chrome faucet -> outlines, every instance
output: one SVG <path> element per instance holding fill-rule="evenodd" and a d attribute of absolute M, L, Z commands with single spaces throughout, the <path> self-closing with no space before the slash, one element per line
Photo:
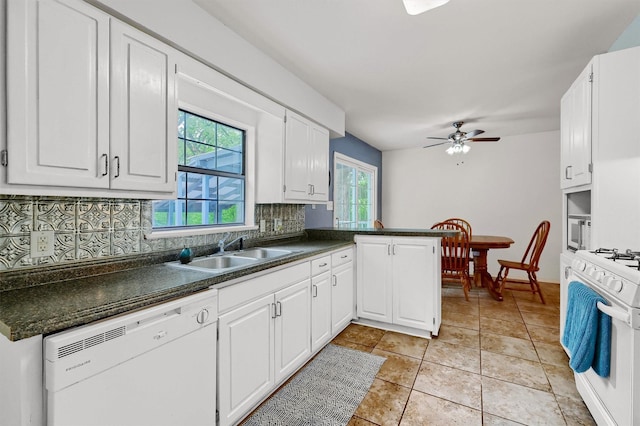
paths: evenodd
<path fill-rule="evenodd" d="M 226 240 L 230 235 L 230 233 L 225 233 L 221 240 L 218 241 L 219 254 L 220 253 L 224 253 L 225 249 L 237 242 L 240 241 L 240 250 L 244 249 L 243 248 L 243 240 L 248 237 L 248 234 L 245 234 L 227 243 Z"/>

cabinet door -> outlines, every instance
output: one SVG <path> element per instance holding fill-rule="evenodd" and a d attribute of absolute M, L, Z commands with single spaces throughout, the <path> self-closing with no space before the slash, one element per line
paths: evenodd
<path fill-rule="evenodd" d="M 353 317 L 354 299 L 354 277 L 353 262 L 349 262 L 336 268 L 333 272 L 331 314 L 331 334 L 335 335 L 351 322 Z"/>
<path fill-rule="evenodd" d="M 331 338 L 332 332 L 331 322 L 332 308 L 331 275 L 329 271 L 312 278 L 311 299 L 311 311 L 312 315 L 311 326 L 311 350 L 313 352 L 322 347 Z"/>
<path fill-rule="evenodd" d="M 111 136 L 112 178 L 111 187 L 115 189 L 153 191 L 175 193 L 176 189 L 177 155 L 177 110 L 175 96 L 175 63 L 171 49 L 157 40 L 133 28 L 114 20 L 111 27 Z"/>
<path fill-rule="evenodd" d="M 285 177 L 284 181 L 286 187 L 285 198 L 295 200 L 307 200 L 310 196 L 309 165 L 310 135 L 311 129 L 309 121 L 292 112 L 287 111 L 286 121 L 285 144 L 285 168 L 284 173 Z"/>
<path fill-rule="evenodd" d="M 328 201 L 329 175 L 329 133 L 326 129 L 312 124 L 311 131 L 310 158 L 309 161 L 310 166 L 309 175 L 309 179 L 311 186 L 311 200 L 320 202 L 324 201 Z"/>
<path fill-rule="evenodd" d="M 274 348 L 274 299 L 272 293 L 219 317 L 219 325 L 218 405 L 221 426 L 235 424 L 237 420 L 256 404 L 275 386 L 273 358 Z"/>
<path fill-rule="evenodd" d="M 590 173 L 592 138 L 592 64 L 590 63 L 582 72 L 562 99 L 561 104 L 561 121 L 562 157 L 561 184 L 563 188 L 591 183 L 591 171 Z"/>
<path fill-rule="evenodd" d="M 432 330 L 434 323 L 434 306 L 436 302 L 433 296 L 433 288 L 436 281 L 435 245 L 433 241 L 411 238 L 393 239 L 392 252 L 393 256 L 393 323 L 400 325 L 427 330 Z"/>
<path fill-rule="evenodd" d="M 276 382 L 279 382 L 305 362 L 310 355 L 311 329 L 311 315 L 310 280 L 306 279 L 276 293 L 275 298 L 276 307 L 275 334 L 275 374 Z"/>
<path fill-rule="evenodd" d="M 391 239 L 383 237 L 358 237 L 357 244 L 357 313 L 358 317 L 390 323 L 392 319 L 392 310 L 391 255 Z"/>
<path fill-rule="evenodd" d="M 82 1 L 66 0 L 10 0 L 7 4 L 7 115 L 8 183 L 74 187 L 107 188 L 109 184 L 107 164 L 109 140 L 109 17 Z"/>

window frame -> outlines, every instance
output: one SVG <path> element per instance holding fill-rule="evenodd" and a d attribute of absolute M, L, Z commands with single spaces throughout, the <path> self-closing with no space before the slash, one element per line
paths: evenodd
<path fill-rule="evenodd" d="M 337 227 L 341 227 L 338 223 L 336 215 L 338 211 L 336 204 L 338 198 L 337 195 L 339 189 L 337 179 L 338 175 L 337 170 L 338 164 L 340 164 L 355 168 L 358 171 L 362 171 L 370 173 L 373 175 L 372 182 L 372 195 L 371 200 L 372 210 L 370 215 L 371 219 L 370 227 L 373 228 L 373 222 L 378 218 L 378 206 L 377 202 L 378 196 L 378 167 L 373 165 L 351 157 L 345 154 L 336 151 L 334 152 L 333 171 L 333 200 L 334 204 L 333 213 L 333 222 Z M 348 229 L 360 229 L 356 227 L 357 228 L 345 228 Z"/>
<path fill-rule="evenodd" d="M 154 228 L 151 222 L 151 232 L 144 235 L 146 239 L 202 235 L 216 233 L 255 230 L 259 228 L 255 223 L 255 154 L 256 130 L 254 126 L 229 118 L 188 102 L 178 101 L 177 111 L 182 110 L 245 132 L 244 141 L 244 189 L 245 193 L 244 206 L 244 223 L 226 224 L 186 225 L 178 227 L 170 227 Z M 176 170 L 175 182 L 177 191 L 178 178 Z M 177 125 L 176 121 L 176 141 L 177 139 Z M 177 155 L 175 161 L 178 161 Z M 176 195 L 174 200 L 178 199 Z"/>

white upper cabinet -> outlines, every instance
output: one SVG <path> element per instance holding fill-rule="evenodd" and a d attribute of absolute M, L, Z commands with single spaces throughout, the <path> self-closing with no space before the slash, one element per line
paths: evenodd
<path fill-rule="evenodd" d="M 326 202 L 328 198 L 328 192 L 329 132 L 325 129 L 297 114 L 287 110 L 286 123 L 285 146 L 285 179 L 284 198 L 289 201 L 318 202 Z"/>
<path fill-rule="evenodd" d="M 311 201 L 328 201 L 329 179 L 329 133 L 327 129 L 312 124 L 311 131 L 310 156 L 309 173 L 309 180 L 312 188 Z"/>
<path fill-rule="evenodd" d="M 176 131 L 175 72 L 171 48 L 128 26 L 80 0 L 9 0 L 7 4 L 7 181 L 8 193 L 15 193 L 11 186 L 15 184 L 26 193 L 42 190 L 43 194 L 70 195 L 101 195 L 150 197 L 159 198 L 171 196 L 175 193 L 175 174 L 177 168 L 175 135 Z M 105 189 L 99 193 L 85 189 Z"/>
<path fill-rule="evenodd" d="M 172 50 L 155 39 L 118 21 L 112 20 L 111 27 L 111 143 L 110 149 L 112 161 L 111 175 L 112 181 L 111 187 L 115 189 L 134 190 L 142 188 L 146 190 L 165 192 L 172 192 L 176 188 L 175 173 L 177 169 L 176 143 L 177 125 L 177 110 L 175 90 L 175 61 Z"/>
<path fill-rule="evenodd" d="M 310 198 L 312 192 L 309 173 L 310 169 L 311 139 L 311 123 L 302 117 L 287 110 L 286 123 L 285 146 L 285 166 L 284 170 L 285 178 L 285 198 L 290 199 L 306 200 Z"/>
<path fill-rule="evenodd" d="M 80 1 L 9 0 L 7 15 L 7 60 L 8 135 L 7 140 L 8 160 L 7 179 L 9 184 L 22 184 L 68 186 L 82 186 L 90 188 L 108 188 L 109 134 L 109 16 Z"/>
<path fill-rule="evenodd" d="M 284 138 L 279 141 L 272 136 L 266 141 L 261 140 L 258 134 L 257 159 L 257 184 L 256 203 L 322 203 L 328 201 L 329 175 L 329 134 L 328 130 L 297 114 L 287 110 L 284 131 Z M 277 134 L 274 127 L 273 136 Z"/>
<path fill-rule="evenodd" d="M 591 183 L 592 145 L 592 109 L 593 63 L 590 62 L 562 98 L 561 105 L 561 188 L 567 188 Z"/>
<path fill-rule="evenodd" d="M 598 71 L 595 76 L 594 103 L 597 107 L 597 122 L 594 126 L 594 169 L 591 195 L 592 207 L 592 242 L 595 247 L 636 247 L 640 239 L 640 227 L 635 225 L 640 219 L 640 192 L 633 186 L 640 181 L 640 145 L 638 138 L 640 131 L 640 46 L 596 56 Z"/>

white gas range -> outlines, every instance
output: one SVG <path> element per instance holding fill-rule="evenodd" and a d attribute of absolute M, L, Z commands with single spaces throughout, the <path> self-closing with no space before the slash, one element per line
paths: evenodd
<path fill-rule="evenodd" d="M 577 388 L 596 421 L 603 425 L 640 425 L 640 251 L 599 249 L 594 251 L 577 251 L 571 263 L 571 267 L 565 270 L 565 285 L 573 281 L 581 282 L 596 291 L 607 300 L 607 306 L 599 303 L 598 308 L 612 317 L 611 348 L 611 365 L 609 378 L 599 377 L 591 368 L 583 373 L 575 373 Z M 566 317 L 566 300 L 561 300 L 561 330 Z M 565 287 L 561 292 L 561 299 L 567 297 L 567 292 Z"/>

